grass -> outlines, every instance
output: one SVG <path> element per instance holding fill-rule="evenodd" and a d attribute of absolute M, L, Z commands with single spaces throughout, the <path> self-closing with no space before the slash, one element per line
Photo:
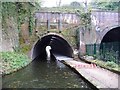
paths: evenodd
<path fill-rule="evenodd" d="M 111 70 L 119 71 L 120 73 L 120 65 L 117 64 L 112 61 L 107 61 L 107 62 L 100 60 L 93 60 L 89 61 L 92 62 L 96 64 L 105 68 L 107 68 Z"/>
<path fill-rule="evenodd" d="M 2 61 L 2 69 L 0 73 L 4 74 L 2 75 L 9 74 L 22 68 L 29 64 L 31 61 L 27 56 L 27 55 L 21 53 L 11 52 L 0 52 L 1 61 L 0 64 Z"/>

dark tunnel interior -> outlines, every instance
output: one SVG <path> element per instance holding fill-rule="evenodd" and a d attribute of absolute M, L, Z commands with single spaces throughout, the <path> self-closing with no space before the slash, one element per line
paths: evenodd
<path fill-rule="evenodd" d="M 53 34 L 49 34 L 51 35 L 47 35 L 43 37 L 39 40 L 37 42 L 34 46 L 33 49 L 32 54 L 32 58 L 33 60 L 38 57 L 45 58 L 46 58 L 46 51 L 45 50 L 46 46 L 49 46 L 47 45 L 51 46 L 52 49 L 51 50 L 52 55 L 54 53 L 55 54 L 71 57 L 73 57 L 73 51 L 71 47 L 67 41 L 61 37 L 57 35 Z"/>
<path fill-rule="evenodd" d="M 106 51 L 109 53 L 113 52 L 112 53 L 111 56 L 115 56 L 118 54 L 118 61 L 120 58 L 120 27 L 116 27 L 118 28 L 114 28 L 108 32 L 107 33 L 103 38 L 100 45 L 100 49 L 101 53 L 105 56 L 106 55 L 104 55 Z M 107 58 L 109 56 L 110 58 L 110 55 L 107 55 Z M 112 55 L 112 54 L 113 54 L 114 55 Z M 105 58 L 105 57 L 104 56 L 104 58 Z"/>
<path fill-rule="evenodd" d="M 120 27 L 116 27 L 118 28 L 115 28 L 111 30 L 103 37 L 102 42 L 120 42 Z"/>

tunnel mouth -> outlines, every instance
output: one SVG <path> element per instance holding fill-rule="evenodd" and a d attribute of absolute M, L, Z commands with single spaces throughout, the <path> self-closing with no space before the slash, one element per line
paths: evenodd
<path fill-rule="evenodd" d="M 42 37 L 42 38 L 37 41 L 33 47 L 32 54 L 32 58 L 33 60 L 38 57 L 42 58 L 46 58 L 46 51 L 45 50 L 46 46 L 51 46 L 52 49 L 50 50 L 51 54 L 52 57 L 54 55 L 52 54 L 57 54 L 62 56 L 73 57 L 73 51 L 71 47 L 67 41 L 62 37 L 58 35 L 54 34 L 49 34 Z"/>
<path fill-rule="evenodd" d="M 101 59 L 109 61 L 111 61 L 111 59 L 116 63 L 120 63 L 120 59 L 119 61 L 120 57 L 120 27 L 116 27 L 118 28 L 114 28 L 112 29 L 108 32 L 106 34 L 103 38 L 100 45 L 100 51 Z"/>

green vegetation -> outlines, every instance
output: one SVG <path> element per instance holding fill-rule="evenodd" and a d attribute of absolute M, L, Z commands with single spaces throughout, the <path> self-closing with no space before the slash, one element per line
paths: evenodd
<path fill-rule="evenodd" d="M 117 63 L 115 64 L 119 64 L 119 45 L 120 43 L 118 42 L 111 42 L 107 43 L 109 42 L 105 43 L 97 44 L 92 44 L 86 45 L 86 51 L 87 55 L 92 56 L 97 59 L 98 59 L 108 62 L 106 61 Z"/>
<path fill-rule="evenodd" d="M 3 75 L 6 74 L 8 74 L 18 70 L 29 64 L 31 61 L 27 56 L 32 46 L 32 43 L 34 43 L 35 37 L 34 32 L 33 34 L 35 27 L 35 20 L 34 15 L 33 17 L 35 11 L 39 10 L 40 8 L 41 2 L 40 4 L 39 0 L 36 0 L 36 2 L 4 2 L 0 3 L 1 5 L 0 10 L 3 10 L 1 11 L 2 19 L 2 29 L 3 38 L 2 36 L 3 43 L 6 40 L 12 42 L 8 42 L 13 45 L 12 49 L 13 47 L 14 52 L 4 52 L 6 51 L 0 52 L 0 56 L 2 61 L 2 71 L 1 71 Z"/>
<path fill-rule="evenodd" d="M 89 11 L 86 13 L 84 13 L 84 12 L 80 14 L 80 18 L 81 22 L 80 25 L 82 28 L 83 26 L 85 30 L 91 30 L 91 16 L 90 18 L 91 12 Z"/>
<path fill-rule="evenodd" d="M 23 43 L 27 43 L 26 42 L 31 44 L 30 39 L 31 35 L 32 36 L 36 37 L 32 34 L 34 34 L 35 26 L 35 20 L 34 15 L 35 11 L 39 10 L 40 8 L 40 4 L 42 3 L 38 2 L 37 2 L 38 0 L 36 2 L 2 2 L 2 25 L 3 31 L 1 32 L 5 35 L 2 36 L 6 36 L 2 39 L 7 38 L 9 40 L 11 39 L 15 45 L 12 47 L 14 48 L 18 47 L 17 48 L 25 47 L 23 45 L 25 44 Z M 10 34 L 10 32 L 14 33 L 15 37 L 12 37 L 13 34 Z M 16 36 L 16 40 L 15 42 L 15 38 Z M 26 49 L 26 44 L 25 46 Z M 11 24 L 12 23 L 14 24 Z"/>
<path fill-rule="evenodd" d="M 107 61 L 105 65 L 106 66 L 113 68 L 117 68 L 119 66 L 117 64 L 112 61 Z"/>
<path fill-rule="evenodd" d="M 83 4 L 75 1 L 76 2 L 73 2 L 70 4 L 65 5 L 61 6 L 48 8 L 46 7 L 47 8 L 42 8 L 44 12 L 45 11 L 58 12 L 66 13 L 70 13 L 83 12 L 84 11 Z"/>
<path fill-rule="evenodd" d="M 32 61 L 24 54 L 13 52 L 2 52 L 1 51 L 0 56 L 2 60 L 2 73 L 3 75 L 8 74 L 9 74 L 22 68 L 27 65 Z"/>
<path fill-rule="evenodd" d="M 118 60 L 119 56 L 119 55 L 118 51 L 115 51 L 111 49 L 111 51 L 106 49 L 107 50 L 103 49 L 105 50 L 101 53 L 101 59 L 103 59 L 107 61 L 111 61 L 117 63 L 118 65 L 119 58 Z M 116 47 L 117 49 L 117 46 Z"/>
<path fill-rule="evenodd" d="M 119 62 L 120 64 L 119 59 L 119 50 L 118 52 L 119 48 L 119 42 L 112 42 L 108 43 L 102 43 L 101 45 L 101 49 L 99 50 L 100 45 L 98 44 L 99 45 L 96 44 L 86 45 L 87 49 L 86 47 L 87 51 L 87 53 L 89 56 L 93 56 L 96 60 L 87 60 L 90 62 L 96 63 L 98 65 L 111 70 L 118 71 L 120 72 L 120 67 Z"/>
<path fill-rule="evenodd" d="M 112 61 L 107 61 L 107 62 L 100 60 L 96 60 L 98 59 L 94 60 L 89 60 L 89 62 L 92 62 L 102 67 L 106 68 L 110 70 L 119 71 L 120 73 L 120 65 L 117 64 Z"/>
<path fill-rule="evenodd" d="M 33 26 L 34 23 L 32 22 L 34 22 L 32 14 L 33 16 L 34 12 L 40 8 L 40 2 L 36 3 L 35 1 L 35 3 L 29 2 L 2 2 L 2 20 L 3 18 L 2 22 L 3 20 L 2 24 L 3 28 L 5 28 L 6 20 L 6 18 L 12 17 L 18 21 L 16 22 L 18 25 L 18 29 L 20 29 L 20 25 L 27 21 L 29 21 L 29 28 L 31 34 L 31 29 L 32 31 L 34 24 Z"/>
<path fill-rule="evenodd" d="M 93 0 L 91 4 L 94 9 L 108 10 L 115 11 L 113 10 L 117 10 L 118 11 L 120 3 L 119 1 L 107 0 L 108 1 L 104 0 Z"/>

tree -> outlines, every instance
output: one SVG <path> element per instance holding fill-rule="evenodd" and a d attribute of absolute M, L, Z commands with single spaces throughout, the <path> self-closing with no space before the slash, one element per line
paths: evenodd
<path fill-rule="evenodd" d="M 79 8 L 80 7 L 80 3 L 75 1 L 73 2 L 71 2 L 70 6 L 72 7 Z"/>
<path fill-rule="evenodd" d="M 87 0 L 85 0 L 84 2 L 83 0 L 84 8 L 84 9 L 87 14 L 88 10 L 88 4 Z"/>
<path fill-rule="evenodd" d="M 97 9 L 108 10 L 118 10 L 120 3 L 120 2 L 114 2 L 111 0 L 106 1 L 108 2 L 104 1 L 105 2 L 101 1 L 101 2 L 97 0 L 94 0 L 91 4 L 93 8 Z"/>
<path fill-rule="evenodd" d="M 59 0 L 59 8 L 61 5 L 61 0 Z"/>

